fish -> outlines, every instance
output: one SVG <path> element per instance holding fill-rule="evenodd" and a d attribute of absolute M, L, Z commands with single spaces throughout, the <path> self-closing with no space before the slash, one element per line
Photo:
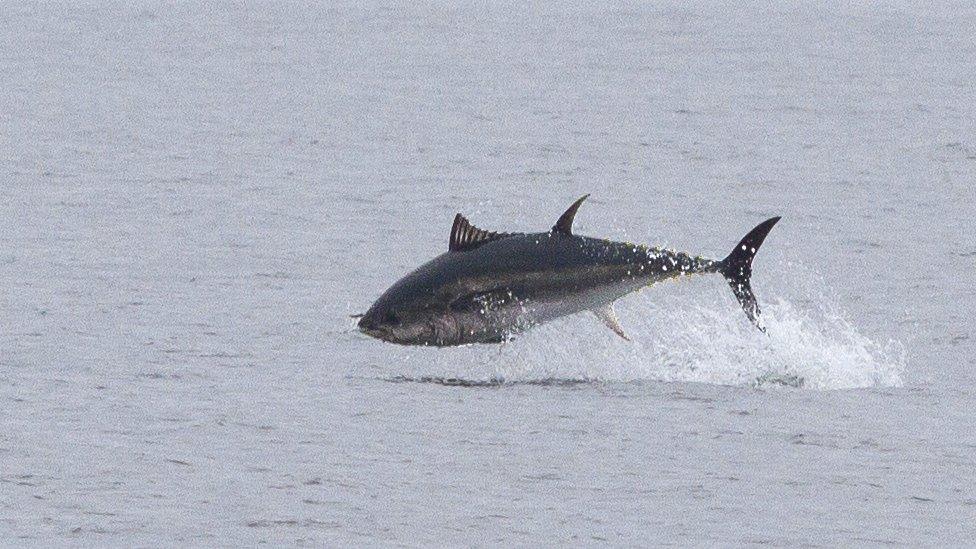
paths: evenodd
<path fill-rule="evenodd" d="M 461 345 L 503 343 L 536 326 L 564 316 L 589 311 L 623 340 L 631 340 L 617 319 L 613 306 L 618 299 L 661 281 L 700 274 L 722 274 L 748 318 L 760 331 L 765 332 L 757 299 L 751 287 L 752 265 L 755 255 L 779 217 L 772 217 L 753 228 L 724 259 L 718 260 L 663 248 L 577 235 L 572 230 L 574 219 L 588 194 L 575 201 L 547 232 L 534 233 L 494 232 L 478 228 L 459 212 L 455 217 L 446 252 L 425 263 L 390 286 L 364 314 L 356 315 L 359 330 L 368 336 L 393 344 L 445 347 Z"/>

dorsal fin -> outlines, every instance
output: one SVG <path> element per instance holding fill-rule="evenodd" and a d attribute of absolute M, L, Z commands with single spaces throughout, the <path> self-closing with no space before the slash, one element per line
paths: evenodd
<path fill-rule="evenodd" d="M 486 243 L 513 235 L 515 233 L 503 233 L 491 232 L 480 229 L 471 224 L 464 216 L 458 213 L 455 218 L 450 235 L 449 246 L 449 251 L 467 251 L 478 247 Z"/>
<path fill-rule="evenodd" d="M 588 198 L 589 194 L 583 196 L 573 203 L 561 216 L 553 227 L 552 231 L 556 233 L 561 233 L 567 235 L 572 235 L 572 226 L 576 213 L 583 202 Z"/>

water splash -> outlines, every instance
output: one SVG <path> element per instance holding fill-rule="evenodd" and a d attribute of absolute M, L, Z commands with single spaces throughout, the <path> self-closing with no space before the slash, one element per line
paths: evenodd
<path fill-rule="evenodd" d="M 779 300 L 764 307 L 769 337 L 757 333 L 737 315 L 721 310 L 696 306 L 671 316 L 673 320 L 668 330 L 658 332 L 633 350 L 633 359 L 641 365 L 642 375 L 660 380 L 711 383 L 730 385 L 781 385 L 819 389 L 838 389 L 901 385 L 906 353 L 898 342 L 879 344 L 860 333 L 848 320 L 834 312 L 813 312 L 799 310 L 788 301 Z"/>
<path fill-rule="evenodd" d="M 864 335 L 823 296 L 804 299 L 802 308 L 784 297 L 763 303 L 763 311 L 768 337 L 755 329 L 719 285 L 714 291 L 697 283 L 692 291 L 657 289 L 626 300 L 618 307 L 621 320 L 633 342 L 622 341 L 585 313 L 540 326 L 505 345 L 420 350 L 410 353 L 404 364 L 423 373 L 403 379 L 448 379 L 495 385 L 506 383 L 537 383 L 541 380 L 584 382 L 623 382 L 644 381 L 687 382 L 756 387 L 788 387 L 819 390 L 901 386 L 907 359 L 906 347 L 897 341 L 877 342 Z"/>

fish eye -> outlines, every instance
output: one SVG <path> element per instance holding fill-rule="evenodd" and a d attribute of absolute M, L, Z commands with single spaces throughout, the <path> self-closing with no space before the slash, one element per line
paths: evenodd
<path fill-rule="evenodd" d="M 390 324 L 399 324 L 400 320 L 398 315 L 392 311 L 387 311 L 384 316 L 385 323 Z"/>

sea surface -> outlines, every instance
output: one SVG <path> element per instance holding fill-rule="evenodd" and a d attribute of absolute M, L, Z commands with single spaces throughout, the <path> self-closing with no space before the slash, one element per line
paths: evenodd
<path fill-rule="evenodd" d="M 515 3 L 10 3 L 0 6 L 0 546 L 384 546 L 398 545 L 959 546 L 976 540 L 976 8 L 970 3 L 715 3 L 711 2 Z M 503 345 L 434 349 L 387 345 L 358 333 L 353 318 L 402 275 L 446 250 L 451 221 L 458 211 L 489 231 L 546 231 L 573 199 L 592 193 L 576 219 L 576 232 L 723 257 L 755 223 L 782 215 L 756 259 L 753 282 L 769 326 L 768 338 L 751 327 L 719 276 L 657 284 L 616 304 L 628 343 L 586 313 L 547 324 Z"/>

